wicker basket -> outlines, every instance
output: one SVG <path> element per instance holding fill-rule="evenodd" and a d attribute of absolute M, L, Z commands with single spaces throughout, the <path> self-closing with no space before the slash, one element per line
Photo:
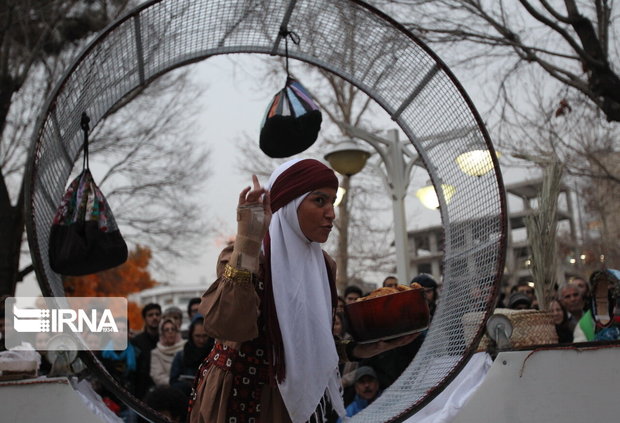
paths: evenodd
<path fill-rule="evenodd" d="M 516 310 L 499 308 L 494 310 L 494 314 L 501 314 L 507 317 L 511 322 L 513 326 L 513 331 L 510 340 L 512 348 L 519 348 L 534 345 L 557 344 L 558 340 L 557 334 L 553 320 L 552 314 L 549 312 L 534 310 Z M 474 313 L 466 313 L 463 317 L 463 326 L 466 338 L 470 343 L 479 327 L 482 316 L 481 311 Z M 478 352 L 487 350 L 493 343 L 485 333 L 480 341 L 477 350 Z"/>

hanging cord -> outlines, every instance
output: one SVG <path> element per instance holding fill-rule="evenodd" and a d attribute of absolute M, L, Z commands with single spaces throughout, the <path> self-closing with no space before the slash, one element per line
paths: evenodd
<path fill-rule="evenodd" d="M 296 33 L 287 29 L 287 27 L 281 27 L 279 35 L 283 37 L 285 41 L 285 62 L 287 77 L 291 77 L 289 70 L 289 63 L 288 42 L 289 37 L 294 44 L 299 45 L 300 43 L 300 36 Z"/>
<path fill-rule="evenodd" d="M 86 112 L 83 112 L 81 118 L 81 127 L 83 131 L 83 147 L 84 151 L 83 156 L 83 170 L 89 169 L 89 157 L 88 140 L 88 136 L 90 119 Z"/>

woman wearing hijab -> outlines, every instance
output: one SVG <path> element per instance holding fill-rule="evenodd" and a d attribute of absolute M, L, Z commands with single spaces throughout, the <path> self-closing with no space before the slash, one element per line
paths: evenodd
<path fill-rule="evenodd" d="M 208 336 L 204 329 L 204 320 L 201 316 L 197 316 L 192 321 L 188 330 L 188 339 L 182 350 L 175 354 L 170 371 L 170 385 L 178 389 L 188 397 L 190 394 L 193 380 L 202 361 L 207 357 L 213 346 L 213 339 Z"/>
<path fill-rule="evenodd" d="M 151 352 L 151 362 L 150 375 L 156 385 L 169 385 L 170 371 L 173 359 L 175 355 L 178 351 L 182 350 L 186 341 L 179 338 L 179 328 L 176 323 L 172 318 L 163 318 L 160 324 L 160 339 L 156 346 Z"/>
<path fill-rule="evenodd" d="M 413 341 L 415 334 L 387 342 L 359 345 L 351 341 L 334 342 L 332 331 L 333 311 L 337 303 L 334 262 L 321 248 L 331 231 L 335 217 L 334 208 L 338 181 L 333 171 L 318 161 L 295 159 L 280 165 L 271 176 L 265 189 L 253 175 L 253 188 L 247 187 L 240 193 L 237 211 L 238 228 L 232 255 L 222 274 L 203 296 L 200 311 L 205 317 L 205 330 L 216 340 L 214 348 L 200 367 L 190 402 L 190 422 L 208 422 L 219 423 L 237 421 L 304 423 L 308 421 L 323 422 L 333 408 L 339 416 L 345 416 L 338 367 L 339 360 L 365 358 Z"/>

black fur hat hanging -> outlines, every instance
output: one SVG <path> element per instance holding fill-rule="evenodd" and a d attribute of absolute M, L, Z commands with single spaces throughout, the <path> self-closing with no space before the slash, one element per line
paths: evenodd
<path fill-rule="evenodd" d="M 288 36 L 298 45 L 299 37 L 294 33 L 282 29 L 281 34 L 285 39 L 286 64 L 287 78 L 284 88 L 275 95 L 266 112 L 264 120 L 261 126 L 260 137 L 260 148 L 264 153 L 273 158 L 282 158 L 289 157 L 304 151 L 316 141 L 322 121 L 321 113 L 311 96 L 301 83 L 290 76 L 288 69 Z"/>

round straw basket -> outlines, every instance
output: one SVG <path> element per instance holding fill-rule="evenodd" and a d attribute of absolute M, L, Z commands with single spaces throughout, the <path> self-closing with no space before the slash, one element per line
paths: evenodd
<path fill-rule="evenodd" d="M 535 310 L 516 310 L 499 308 L 494 310 L 494 314 L 501 314 L 507 317 L 511 321 L 513 328 L 512 334 L 510 340 L 512 348 L 518 348 L 536 345 L 556 344 L 558 340 L 557 334 L 551 312 Z M 463 328 L 467 339 L 472 339 L 479 325 L 479 321 L 481 317 L 481 313 L 468 313 L 463 316 Z M 485 333 L 478 346 L 477 351 L 485 351 L 493 343 Z"/>

